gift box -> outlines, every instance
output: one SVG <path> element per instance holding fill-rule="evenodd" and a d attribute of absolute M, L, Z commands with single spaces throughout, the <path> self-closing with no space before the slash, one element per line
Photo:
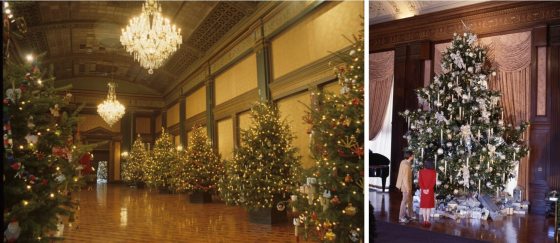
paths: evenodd
<path fill-rule="evenodd" d="M 527 211 L 526 210 L 518 209 L 517 209 L 512 211 L 514 212 L 512 213 L 517 214 L 523 215 L 527 214 Z"/>
<path fill-rule="evenodd" d="M 481 219 L 482 217 L 482 212 L 478 211 L 473 211 L 475 212 L 471 212 L 471 218 L 476 219 Z"/>
<path fill-rule="evenodd" d="M 482 214 L 481 219 L 486 220 L 487 220 L 490 213 L 489 210 L 485 209 L 482 209 Z"/>

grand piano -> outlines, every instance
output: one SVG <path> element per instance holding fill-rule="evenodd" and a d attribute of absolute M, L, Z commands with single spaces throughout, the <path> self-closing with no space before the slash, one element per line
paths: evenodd
<path fill-rule="evenodd" d="M 369 154 L 369 176 L 372 177 L 380 177 L 382 180 L 382 191 L 385 191 L 386 184 L 386 180 L 389 175 L 389 170 L 390 160 L 386 157 L 383 155 L 377 153 L 373 153 L 370 149 Z"/>

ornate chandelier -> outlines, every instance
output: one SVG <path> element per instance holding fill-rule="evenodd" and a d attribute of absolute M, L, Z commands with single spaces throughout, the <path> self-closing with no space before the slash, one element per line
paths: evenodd
<path fill-rule="evenodd" d="M 103 118 L 103 120 L 107 122 L 110 127 L 119 120 L 120 120 L 125 113 L 125 108 L 116 98 L 115 85 L 112 81 L 108 83 L 109 89 L 107 99 L 98 105 L 97 113 Z"/>
<path fill-rule="evenodd" d="M 120 37 L 120 41 L 128 53 L 134 56 L 135 61 L 139 62 L 141 66 L 147 69 L 149 74 L 153 74 L 153 69 L 159 68 L 167 58 L 177 50 L 182 42 L 181 29 L 176 27 L 175 25 L 171 26 L 169 19 L 162 16 L 162 12 L 161 5 L 155 0 L 147 0 L 143 5 L 141 15 L 131 18 L 129 25 L 122 29 L 122 34 Z"/>

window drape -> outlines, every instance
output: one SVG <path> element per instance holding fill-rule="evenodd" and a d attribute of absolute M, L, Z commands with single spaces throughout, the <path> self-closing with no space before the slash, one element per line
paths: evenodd
<path fill-rule="evenodd" d="M 370 54 L 370 84 L 369 95 L 370 99 L 369 122 L 370 126 L 369 131 L 369 140 L 371 140 L 377 136 L 382 127 L 391 91 L 394 73 L 394 51 L 389 51 L 385 52 L 382 52 Z"/>

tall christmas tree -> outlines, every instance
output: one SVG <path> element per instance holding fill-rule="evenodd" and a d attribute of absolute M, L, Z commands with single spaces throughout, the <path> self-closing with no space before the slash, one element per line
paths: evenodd
<path fill-rule="evenodd" d="M 24 242 L 49 241 L 56 230 L 59 217 L 72 216 L 75 204 L 71 199 L 70 192 L 81 185 L 80 170 L 84 168 L 79 161 L 91 146 L 82 146 L 74 143 L 73 138 L 78 120 L 77 113 L 81 109 L 70 104 L 71 94 L 65 90 L 71 87 L 55 88 L 53 75 L 41 72 L 39 62 L 35 61 L 22 65 L 13 63 L 9 60 L 3 65 L 4 95 L 3 103 L 4 157 L 4 175 L 3 179 L 4 195 L 4 220 L 8 225 L 4 232 L 5 240 L 9 242 L 17 241 Z"/>
<path fill-rule="evenodd" d="M 162 133 L 156 141 L 148 163 L 147 174 L 147 183 L 155 187 L 162 192 L 173 191 L 174 189 L 173 181 L 174 168 L 176 168 L 176 163 L 179 163 L 179 159 L 177 151 L 173 143 L 170 135 L 162 128 Z"/>
<path fill-rule="evenodd" d="M 141 138 L 139 134 L 134 143 L 131 151 L 129 155 L 123 164 L 122 172 L 123 180 L 128 183 L 132 185 L 137 185 L 143 181 L 144 177 L 144 168 L 149 158 Z"/>
<path fill-rule="evenodd" d="M 177 170 L 178 174 L 175 176 L 177 185 L 176 188 L 181 191 L 194 192 L 215 192 L 217 189 L 217 184 L 224 172 L 223 164 L 220 159 L 220 155 L 213 149 L 211 141 L 208 138 L 204 129 L 200 127 L 194 127 L 192 137 L 189 141 L 185 156 L 186 160 L 186 164 L 181 164 Z"/>
<path fill-rule="evenodd" d="M 509 178 L 514 177 L 514 167 L 528 151 L 522 136 L 529 124 L 525 122 L 519 124 L 506 124 L 504 120 L 504 110 L 500 103 L 500 92 L 489 89 L 488 83 L 495 81 L 495 72 L 488 57 L 488 49 L 478 44 L 476 34 L 468 32 L 461 35 L 455 34 L 449 48 L 443 52 L 441 65 L 443 73 L 434 77 L 433 81 L 429 86 L 417 90 L 419 104 L 425 108 L 414 111 L 405 111 L 402 115 L 406 118 L 409 129 L 405 136 L 408 142 L 408 149 L 414 152 L 419 161 L 413 165 L 416 170 L 421 166 L 424 159 L 431 158 L 436 162 L 437 180 L 436 193 L 443 196 L 468 193 L 486 193 L 494 195 L 502 191 Z"/>
<path fill-rule="evenodd" d="M 241 205 L 250 210 L 276 207 L 278 202 L 288 196 L 291 189 L 296 184 L 300 170 L 300 158 L 297 154 L 297 149 L 292 144 L 294 137 L 290 131 L 288 123 L 281 119 L 277 106 L 264 102 L 258 102 L 251 109 L 252 126 L 248 129 L 241 132 L 241 146 L 235 152 L 233 160 L 226 165 L 227 176 L 219 191 L 228 204 Z"/>
<path fill-rule="evenodd" d="M 299 189 L 295 191 L 292 200 L 293 210 L 299 216 L 293 220 L 296 228 L 296 235 L 302 235 L 306 238 L 314 238 L 327 242 L 357 242 L 364 239 L 363 232 L 364 212 L 363 208 L 364 144 L 364 62 L 363 35 L 354 38 L 351 50 L 347 53 L 340 53 L 339 56 L 344 63 L 335 70 L 341 87 L 340 94 L 336 94 L 329 92 L 312 92 L 317 100 L 317 107 L 310 110 L 308 114 L 304 119 L 311 125 L 311 148 L 316 164 L 310 171 L 311 175 Z"/>

